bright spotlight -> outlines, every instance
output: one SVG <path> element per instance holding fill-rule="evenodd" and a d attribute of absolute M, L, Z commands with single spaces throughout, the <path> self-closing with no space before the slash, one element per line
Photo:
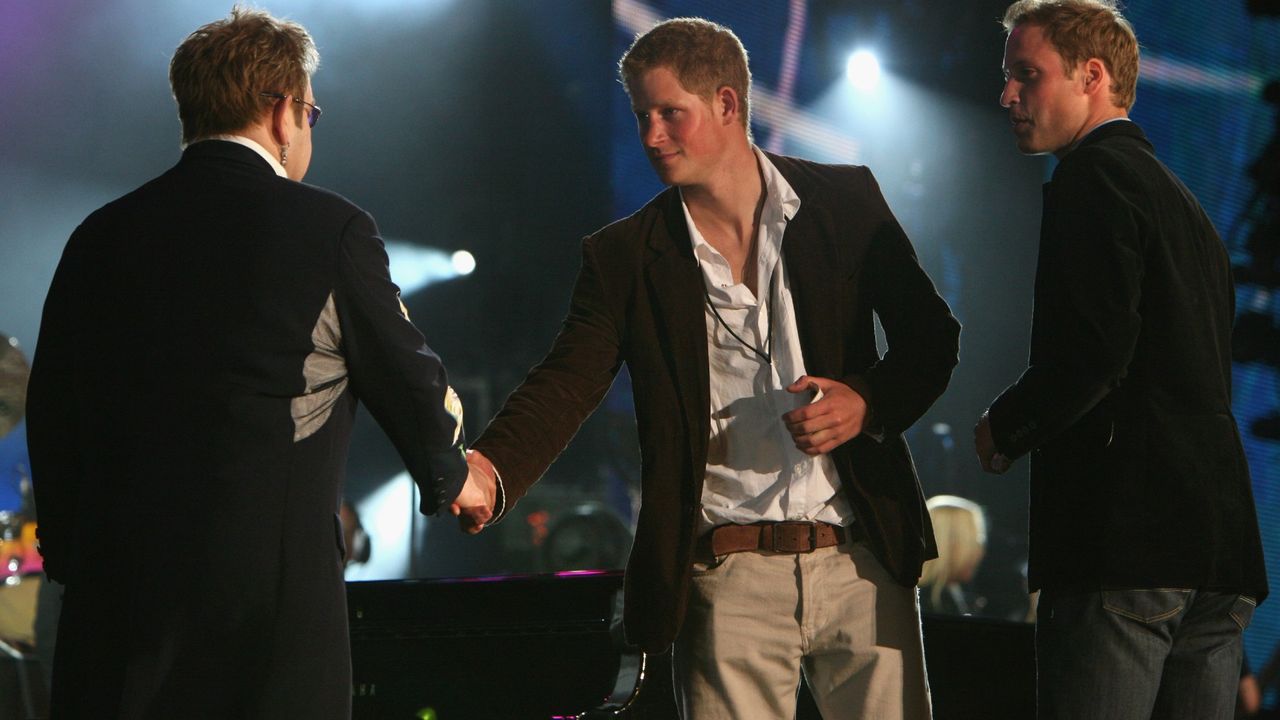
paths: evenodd
<path fill-rule="evenodd" d="M 469 252 L 459 251 L 452 253 L 403 240 L 383 238 L 389 261 L 391 279 L 400 287 L 402 295 L 407 296 L 432 284 L 456 278 L 470 273 L 475 269 L 476 261 Z"/>
<path fill-rule="evenodd" d="M 849 82 L 856 88 L 864 92 L 874 90 L 878 85 L 880 78 L 880 65 L 875 55 L 868 50 L 860 50 L 853 53 L 847 61 L 846 72 Z"/>
<path fill-rule="evenodd" d="M 474 257 L 470 252 L 463 250 L 458 250 L 451 255 L 451 265 L 458 275 L 470 275 L 476 268 L 476 261 Z"/>

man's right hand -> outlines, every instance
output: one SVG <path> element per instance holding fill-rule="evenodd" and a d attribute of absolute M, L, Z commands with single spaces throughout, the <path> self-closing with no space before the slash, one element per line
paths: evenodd
<path fill-rule="evenodd" d="M 478 534 L 492 517 L 496 494 L 496 480 L 474 463 L 469 462 L 467 478 L 461 491 L 450 506 L 450 510 L 454 516 L 458 518 L 461 530 L 470 534 Z"/>

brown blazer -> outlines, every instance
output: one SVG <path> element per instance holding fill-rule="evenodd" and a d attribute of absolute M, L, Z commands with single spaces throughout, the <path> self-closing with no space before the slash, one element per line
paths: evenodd
<path fill-rule="evenodd" d="M 678 193 L 668 188 L 633 215 L 608 226 L 584 240 L 582 265 L 562 328 L 545 359 L 531 371 L 473 447 L 486 455 L 502 473 L 506 494 L 504 516 L 554 460 L 604 395 L 625 361 L 632 378 L 642 464 L 642 504 L 625 580 L 625 627 L 628 640 L 652 652 L 664 651 L 676 636 L 684 616 L 709 435 L 709 388 L 703 279 L 695 260 Z M 944 391 L 957 360 L 959 325 L 917 261 L 911 244 L 888 208 L 869 169 L 857 166 L 834 166 L 769 155 L 802 201 L 786 230 L 782 253 L 791 281 L 805 366 L 809 374 L 842 380 L 866 397 L 883 443 L 862 434 L 832 452 L 845 491 L 877 557 L 903 585 L 914 585 L 924 561 L 936 556 L 931 527 L 909 452 L 901 435 Z M 889 342 L 884 358 L 877 351 L 872 312 L 879 317 Z"/>

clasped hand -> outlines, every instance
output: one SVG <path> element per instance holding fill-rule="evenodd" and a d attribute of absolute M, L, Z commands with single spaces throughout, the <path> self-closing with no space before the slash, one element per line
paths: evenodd
<path fill-rule="evenodd" d="M 826 378 L 804 375 L 786 388 L 788 392 L 797 393 L 813 392 L 818 399 L 803 407 L 790 411 L 782 416 L 797 448 L 808 455 L 820 455 L 828 452 L 862 433 L 868 410 L 866 399 L 843 382 Z"/>
<path fill-rule="evenodd" d="M 461 491 L 450 506 L 451 513 L 458 518 L 460 529 L 470 534 L 477 534 L 482 530 L 492 517 L 496 496 L 496 481 L 494 476 L 486 472 L 469 458 L 467 478 Z"/>

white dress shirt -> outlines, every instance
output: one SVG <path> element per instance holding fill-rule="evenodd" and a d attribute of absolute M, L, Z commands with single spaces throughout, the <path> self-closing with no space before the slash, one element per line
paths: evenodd
<path fill-rule="evenodd" d="M 811 393 L 791 394 L 785 388 L 805 373 L 788 275 L 781 259 L 786 225 L 800 208 L 800 198 L 764 154 L 755 149 L 767 192 L 757 235 L 757 293 L 741 283 L 735 284 L 728 261 L 703 238 L 682 200 L 695 255 L 702 270 L 709 303 L 704 303 L 710 373 L 710 433 L 700 521 L 700 532 L 721 524 L 792 520 L 819 521 L 848 526 L 855 516 L 839 490 L 841 481 L 829 455 L 810 456 L 797 449 L 780 416 L 811 401 Z M 757 352 L 772 355 L 769 363 Z"/>

